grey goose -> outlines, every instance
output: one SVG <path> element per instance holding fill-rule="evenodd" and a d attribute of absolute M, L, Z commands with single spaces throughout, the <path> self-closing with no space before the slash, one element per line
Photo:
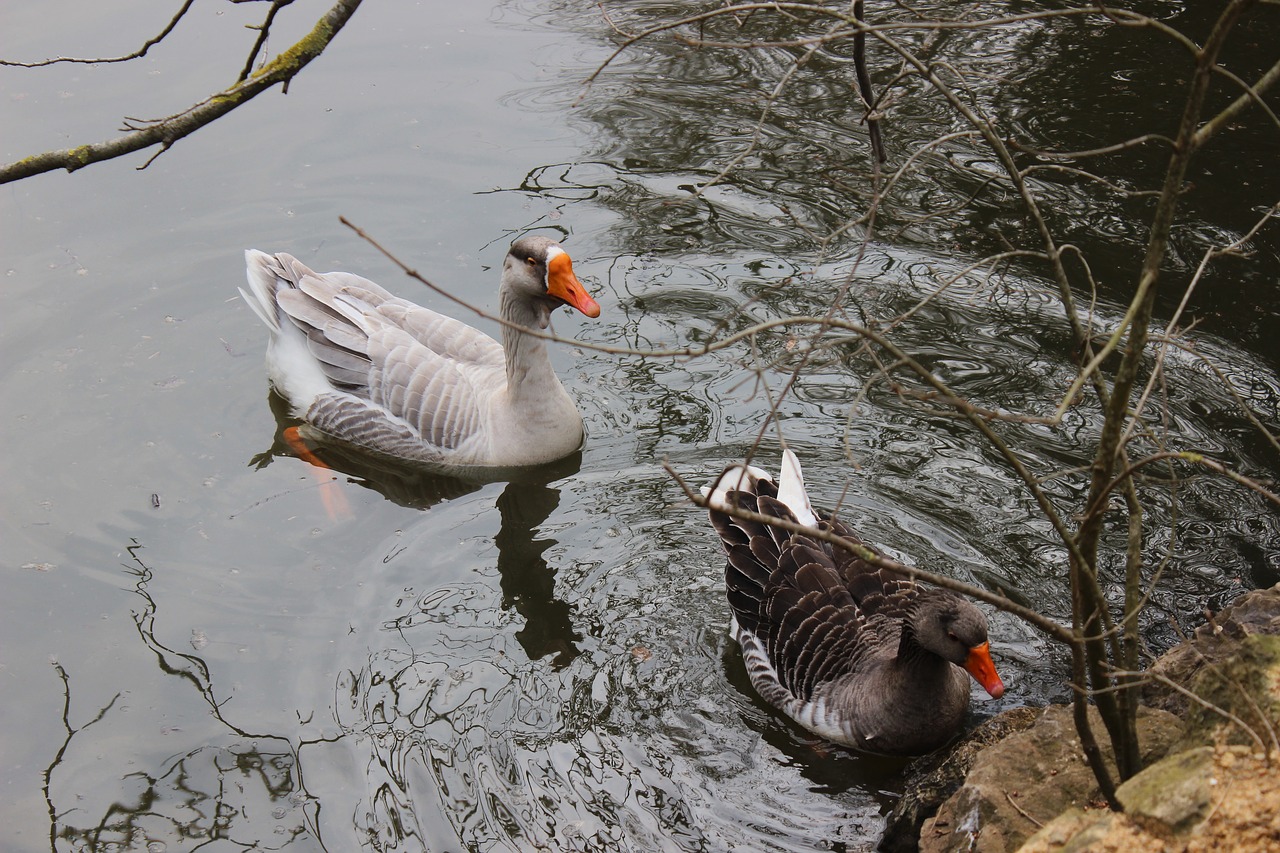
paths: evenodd
<path fill-rule="evenodd" d="M 268 376 L 275 389 L 290 402 L 293 414 L 322 434 L 380 454 L 446 468 L 512 468 L 553 462 L 579 449 L 584 438 L 581 416 L 551 367 L 545 340 L 523 333 L 522 329 L 546 329 L 555 308 L 567 304 L 590 318 L 598 317 L 601 309 L 574 275 L 570 257 L 558 243 L 542 236 L 526 236 L 513 243 L 503 263 L 500 286 L 502 344 L 469 325 L 395 296 L 371 281 L 347 272 L 316 273 L 288 254 L 246 251 L 248 289 L 239 292 L 270 331 L 267 359 Z"/>

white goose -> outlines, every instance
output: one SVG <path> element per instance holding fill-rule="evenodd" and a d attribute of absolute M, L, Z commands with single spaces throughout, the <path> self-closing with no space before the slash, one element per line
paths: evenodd
<path fill-rule="evenodd" d="M 797 458 L 786 449 L 778 485 L 758 467 L 729 466 L 713 488 L 702 489 L 727 556 L 726 589 L 733 616 L 731 632 L 740 645 L 750 679 L 760 696 L 811 732 L 837 743 L 881 754 L 922 754 L 945 744 L 958 731 L 970 703 L 967 671 L 996 699 L 1005 691 L 989 654 L 987 619 L 971 603 L 943 590 L 924 587 L 896 576 L 828 543 L 757 522 L 736 519 L 720 511 L 734 506 L 831 532 L 865 546 L 851 530 L 833 516 L 818 517 L 810 504 Z"/>
<path fill-rule="evenodd" d="M 267 355 L 268 376 L 275 389 L 290 402 L 294 414 L 321 433 L 378 453 L 448 468 L 517 467 L 553 462 L 579 449 L 584 438 L 581 417 L 552 369 L 544 341 L 519 329 L 547 329 L 553 309 L 566 304 L 595 319 L 601 310 L 573 273 L 570 257 L 558 243 L 541 236 L 526 236 L 512 244 L 503 264 L 500 289 L 503 345 L 468 325 L 395 296 L 370 281 L 347 272 L 315 273 L 290 255 L 246 251 L 248 288 L 240 294 L 271 331 Z"/>

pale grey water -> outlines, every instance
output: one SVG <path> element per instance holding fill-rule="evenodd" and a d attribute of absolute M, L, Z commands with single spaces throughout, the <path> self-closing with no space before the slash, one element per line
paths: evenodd
<path fill-rule="evenodd" d="M 739 304 L 760 318 L 822 310 L 851 270 L 852 239 L 822 255 L 801 226 L 828 229 L 858 208 L 855 172 L 866 164 L 861 131 L 834 94 L 811 81 L 781 108 L 753 172 L 693 205 L 683 187 L 704 180 L 730 156 L 757 116 L 749 80 L 766 65 L 711 53 L 639 48 L 585 94 L 580 81 L 610 51 L 609 28 L 592 4 L 367 4 L 285 97 L 271 92 L 179 144 L 141 172 L 142 155 L 0 187 L 5 499 L 0 554 L 5 589 L 0 637 L 0 850 L 131 850 L 866 849 L 894 795 L 897 766 L 818 746 L 758 703 L 726 638 L 719 550 L 701 514 L 684 506 L 661 460 L 701 481 L 748 450 L 766 411 L 742 366 L 745 348 L 694 361 L 648 360 L 559 346 L 552 357 L 586 416 L 589 438 L 581 459 L 537 482 L 463 488 L 358 469 L 343 487 L 354 518 L 329 522 L 304 463 L 280 454 L 262 366 L 265 331 L 237 297 L 245 247 L 291 252 L 315 268 L 355 270 L 429 306 L 455 310 L 405 277 L 336 220 L 344 214 L 431 278 L 482 306 L 495 304 L 496 269 L 513 234 L 534 227 L 559 232 L 604 311 L 597 322 L 560 312 L 555 328 L 568 337 L 639 348 L 701 340 Z M 877 392 L 847 421 L 867 367 L 848 347 L 825 352 L 785 406 L 787 437 L 804 461 L 819 504 L 834 505 L 852 476 L 845 513 L 872 540 L 927 567 L 1019 593 L 1057 619 L 1069 613 L 1060 552 L 1029 498 L 968 432 Z M 210 2 L 140 64 L 7 70 L 0 135 L 3 159 L 107 137 L 123 115 L 164 115 L 229 82 L 243 59 L 259 9 Z M 1046 282 L 1012 273 L 955 287 L 900 340 L 975 400 L 1015 407 L 1063 388 L 1073 369 Z M 1280 523 L 1256 498 L 1212 481 L 1190 481 L 1181 495 L 1182 548 L 1146 620 L 1154 648 L 1172 641 L 1169 623 L 1278 578 Z M 1001 209 L 907 227 L 910 204 L 885 214 L 899 238 L 871 244 L 850 301 L 868 317 L 893 317 L 982 250 Z M 1274 235 L 1259 239 L 1260 257 L 1205 286 L 1207 325 L 1199 343 L 1248 388 L 1256 412 L 1275 429 L 1280 392 L 1271 301 L 1276 256 Z M 5 10 L 5 58 L 127 52 L 169 20 L 171 3 L 28 4 Z M 1250 474 L 1274 478 L 1277 465 L 1199 365 L 1185 359 L 1171 370 L 1170 405 L 1182 436 Z M 993 643 L 1009 692 L 977 713 L 1066 697 L 1064 655 L 1018 622 L 993 613 Z M 1076 462 L 1095 415 L 1085 409 L 1065 430 L 1018 429 L 1043 470 Z M 1135 255 L 1132 210 L 1097 223 L 1094 247 L 1125 264 Z M 991 64 L 1031 62 L 1040 32 L 982 45 Z M 286 10 L 272 51 L 288 45 L 325 7 L 314 2 Z M 937 116 L 905 110 L 895 146 L 937 133 Z M 925 210 L 965 188 L 922 183 L 904 192 Z M 1243 227 L 1197 197 L 1204 230 Z M 765 354 L 785 353 L 785 334 L 761 339 Z M 1079 200 L 1062 191 L 1064 221 Z"/>

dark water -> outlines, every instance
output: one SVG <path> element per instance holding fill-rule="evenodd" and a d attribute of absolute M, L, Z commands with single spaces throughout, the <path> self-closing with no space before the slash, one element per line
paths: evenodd
<path fill-rule="evenodd" d="M 892 392 L 852 338 L 831 337 L 814 350 L 785 328 L 698 359 L 649 358 L 562 346 L 552 356 L 585 415 L 590 436 L 582 456 L 514 483 L 464 484 L 337 458 L 352 518 L 330 522 L 305 464 L 284 453 L 261 362 L 265 331 L 235 295 L 245 247 L 290 251 L 317 268 L 357 270 L 422 303 L 450 311 L 336 221 L 345 214 L 434 280 L 490 308 L 505 244 L 522 228 L 559 232 L 605 312 L 597 322 L 560 314 L 556 330 L 585 342 L 638 349 L 694 345 L 756 321 L 825 311 L 836 297 L 855 321 L 886 323 L 960 275 L 893 332 L 896 343 L 980 406 L 1046 413 L 1075 375 L 1075 356 L 1052 284 L 1032 261 L 964 273 L 977 258 L 1028 238 L 1014 201 L 984 186 L 982 149 L 957 137 L 901 177 L 870 228 L 851 222 L 868 210 L 871 166 L 852 91 L 847 45 L 820 50 L 775 103 L 743 165 L 701 198 L 691 194 L 744 151 L 768 92 L 800 48 L 748 54 L 655 40 L 626 51 L 591 88 L 582 81 L 612 50 L 617 33 L 593 5 L 532 3 L 367 5 L 285 97 L 268 93 L 139 170 L 140 156 L 0 188 L 4 288 L 4 618 L 0 622 L 0 847 L 6 850 L 795 850 L 868 848 L 894 798 L 900 766 L 824 747 L 759 704 L 728 640 L 717 543 L 660 466 L 664 459 L 697 484 L 748 452 L 763 429 L 762 463 L 775 467 L 778 443 L 763 388 L 778 392 L 803 353 L 809 360 L 780 406 L 783 436 L 802 458 L 817 503 L 842 510 L 871 541 L 922 566 L 1018 596 L 1058 620 L 1070 613 L 1063 551 L 1023 487 L 970 429 Z M 1183 55 L 1150 33 L 1040 20 L 939 38 L 937 56 L 968 58 L 972 101 L 1037 145 L 1079 150 L 1152 125 L 1168 132 L 1186 70 Z M 1250 241 L 1251 256 L 1211 265 L 1188 305 L 1195 351 L 1169 350 L 1153 410 L 1174 449 L 1195 448 L 1257 479 L 1275 478 L 1278 458 L 1223 387 L 1222 376 L 1273 433 L 1280 422 L 1274 226 Z M 191 24 L 138 64 L 4 70 L 3 158 L 111 136 L 122 115 L 166 115 L 226 83 L 240 65 L 260 9 L 197 3 Z M 1202 476 L 1145 487 L 1150 559 L 1168 561 L 1143 624 L 1152 651 L 1242 590 L 1280 581 L 1280 517 L 1254 494 Z M 1241 236 L 1277 197 L 1276 135 L 1252 113 L 1206 151 L 1186 197 L 1158 311 L 1169 318 L 1207 243 Z M 1041 186 L 1059 239 L 1081 245 L 1100 284 L 1091 319 L 1100 331 L 1117 321 L 1141 257 L 1148 202 L 1110 197 L 1087 182 L 1054 177 Z M 161 28 L 174 9 L 141 1 L 7 10 L 5 58 L 126 52 Z M 993 643 L 1009 693 L 976 713 L 1066 698 L 1064 654 L 1019 622 L 992 613 Z M 998 428 L 1042 477 L 1086 463 L 1099 415 L 1088 398 L 1057 427 L 1001 423 Z M 958 124 L 920 89 L 904 90 L 885 129 L 891 169 Z M 1244 76 L 1275 61 L 1275 10 L 1242 27 L 1230 67 Z M 1107 176 L 1145 190 L 1160 178 L 1160 159 L 1143 150 L 1100 163 Z M 613 26 L 636 30 L 671 10 L 642 2 L 608 4 Z M 324 3 L 291 6 L 271 47 L 278 51 L 309 27 Z M 1196 34 L 1207 26 L 1199 6 L 1151 3 L 1153 13 Z M 1083 481 L 1070 471 L 1045 483 L 1060 508 L 1079 506 Z M 1107 580 L 1118 573 L 1123 527 L 1107 535 Z M 780 33 L 760 15 L 732 31 L 759 39 Z"/>

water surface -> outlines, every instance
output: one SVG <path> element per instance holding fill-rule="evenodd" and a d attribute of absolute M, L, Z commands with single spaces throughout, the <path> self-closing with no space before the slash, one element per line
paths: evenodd
<path fill-rule="evenodd" d="M 719 544 L 661 467 L 664 460 L 698 484 L 763 440 L 761 462 L 774 468 L 779 447 L 760 382 L 779 390 L 805 345 L 784 329 L 700 359 L 647 358 L 561 345 L 552 358 L 585 415 L 589 437 L 581 457 L 518 483 L 458 484 L 347 459 L 339 485 L 352 517 L 330 521 L 306 465 L 281 448 L 284 413 L 268 393 L 261 361 L 266 332 L 236 296 L 246 247 L 292 252 L 314 268 L 355 270 L 433 308 L 456 310 L 407 278 L 337 221 L 343 214 L 457 295 L 493 309 L 498 266 L 512 236 L 530 228 L 561 236 L 604 311 L 599 321 L 558 313 L 560 334 L 621 349 L 694 345 L 751 321 L 823 311 L 836 297 L 859 320 L 890 320 L 1022 226 L 1002 199 L 983 197 L 959 216 L 927 216 L 974 188 L 942 167 L 911 176 L 872 234 L 820 239 L 865 210 L 866 132 L 850 109 L 848 57 L 830 48 L 779 102 L 745 168 L 699 199 L 690 194 L 740 152 L 786 59 L 652 42 L 628 52 L 589 90 L 582 81 L 612 50 L 616 33 L 593 6 L 552 3 L 368 4 L 284 97 L 273 91 L 174 147 L 141 172 L 142 155 L 0 188 L 0 242 L 4 258 L 4 620 L 0 620 L 1 844 L 5 850 L 581 850 L 868 849 L 895 794 L 901 766 L 825 747 L 760 704 L 726 635 Z M 871 542 L 925 567 L 1022 597 L 1055 619 L 1070 614 L 1062 548 L 1003 462 L 950 417 L 929 414 L 886 388 L 852 338 L 816 349 L 779 410 L 820 506 L 836 506 Z M 229 81 L 248 48 L 254 4 L 196 4 L 191 22 L 139 63 L 5 71 L 4 159 L 110 136 L 122 116 L 167 115 Z M 897 343 L 980 405 L 1050 408 L 1075 371 L 1065 321 L 1042 271 L 1017 265 L 961 279 L 898 331 Z M 1192 478 L 1148 517 L 1153 559 L 1175 534 L 1177 549 L 1143 621 L 1153 652 L 1207 607 L 1280 578 L 1280 519 L 1253 494 Z M 1053 93 L 1083 85 L 1112 113 L 1157 111 L 1162 90 L 1151 62 L 1136 62 L 1123 87 L 1088 78 L 1080 50 L 1107 51 L 1086 30 L 1037 23 L 958 45 L 996 71 L 978 90 L 1004 120 L 1073 130 L 1061 144 L 1095 145 L 1106 124 Z M 1275 234 L 1262 233 L 1253 259 L 1213 271 L 1197 293 L 1197 344 L 1273 430 L 1280 419 L 1274 306 Z M 1173 352 L 1162 394 L 1178 440 L 1255 477 L 1275 477 L 1277 462 L 1203 360 Z M 6 12 L 6 58 L 127 51 L 165 24 L 170 4 L 137 0 L 104 10 L 81 1 Z M 1054 222 L 1107 265 L 1096 323 L 1114 322 L 1142 241 L 1141 207 L 1107 207 L 1064 182 Z M 1064 653 L 1015 619 L 990 613 L 1005 698 L 975 703 L 976 716 L 1068 697 Z M 1083 463 L 1098 413 L 1085 403 L 1059 428 L 1004 424 L 1039 474 Z M 1239 233 L 1248 204 L 1207 191 L 1188 198 L 1185 257 L 1198 259 L 1197 234 Z M 887 137 L 895 161 L 949 121 L 924 99 L 904 102 Z M 1275 200 L 1257 129 L 1246 123 L 1211 168 L 1253 157 L 1259 199 Z M 308 28 L 325 4 L 294 4 L 270 46 L 277 51 Z M 1078 479 L 1057 477 L 1047 487 L 1064 508 L 1081 498 Z M 616 3 L 614 24 L 639 25 L 658 7 Z M 1117 569 L 1121 530 L 1108 539 L 1108 573 Z M 1136 183 L 1148 166 L 1116 163 Z"/>

